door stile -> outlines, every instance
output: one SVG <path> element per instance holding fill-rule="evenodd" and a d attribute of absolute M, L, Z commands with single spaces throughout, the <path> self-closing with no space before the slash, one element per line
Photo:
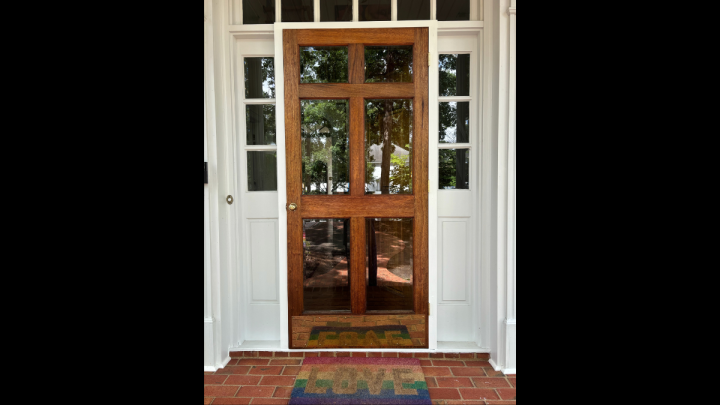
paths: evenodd
<path fill-rule="evenodd" d="M 364 314 L 366 309 L 366 287 L 365 283 L 366 247 L 365 241 L 366 235 L 364 216 L 351 216 L 350 230 L 351 240 L 350 266 L 351 310 L 354 315 Z M 365 191 L 364 123 L 364 98 L 355 96 L 349 98 L 350 114 L 350 171 L 351 175 L 350 182 L 350 197 L 364 197 Z M 364 84 L 364 57 L 362 44 L 349 44 L 349 84 Z"/>
<path fill-rule="evenodd" d="M 364 99 L 361 97 L 351 97 L 349 102 L 350 108 L 350 137 L 349 141 L 350 145 L 350 195 L 353 197 L 358 197 L 362 198 L 365 194 L 365 170 L 364 141 Z"/>
<path fill-rule="evenodd" d="M 413 275 L 415 284 L 414 295 L 414 309 L 416 314 L 427 314 L 429 293 L 428 276 L 428 195 L 429 191 L 428 168 L 429 117 L 428 110 L 428 28 L 418 28 L 415 32 L 415 42 L 413 52 L 413 69 L 415 89 L 415 96 L 413 100 L 413 118 L 414 122 L 413 149 L 413 193 L 415 197 L 415 208 L 413 244 L 414 242 Z"/>
<path fill-rule="evenodd" d="M 289 320 L 294 316 L 300 315 L 303 310 L 303 286 L 302 271 L 297 270 L 302 268 L 303 258 L 302 231 L 302 219 L 299 210 L 288 211 L 288 234 L 288 290 Z M 299 49 L 296 38 L 296 31 L 290 30 L 284 30 L 283 35 L 284 69 L 285 107 L 285 119 L 286 133 L 299 134 L 301 125 L 300 108 L 300 101 L 298 95 L 299 69 L 295 69 L 299 61 Z M 286 185 L 287 205 L 294 203 L 301 207 L 300 195 L 301 191 L 301 172 L 297 170 L 287 170 Z M 301 167 L 301 149 L 300 138 L 295 136 L 286 137 L 286 167 L 291 168 Z M 288 331 L 293 331 L 291 322 Z"/>
<path fill-rule="evenodd" d="M 352 243 L 351 242 L 350 263 L 351 312 L 355 315 L 361 315 L 365 313 L 366 307 L 366 287 L 365 283 L 366 251 L 366 246 L 365 242 L 366 238 L 365 217 L 352 217 L 350 221 L 350 232 Z"/>

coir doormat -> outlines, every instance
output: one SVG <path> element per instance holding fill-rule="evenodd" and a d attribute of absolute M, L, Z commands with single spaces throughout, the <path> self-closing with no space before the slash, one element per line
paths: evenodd
<path fill-rule="evenodd" d="M 295 382 L 289 404 L 293 405 L 306 404 L 363 404 L 432 405 L 429 393 L 419 360 L 414 358 L 354 358 L 350 357 L 334 358 L 322 357 L 310 358 L 306 357 Z"/>
<path fill-rule="evenodd" d="M 408 347 L 413 346 L 413 344 L 406 325 L 381 325 L 383 326 L 360 327 L 332 326 L 316 326 L 312 327 L 306 347 L 311 348 L 362 347 L 387 348 L 402 346 Z"/>

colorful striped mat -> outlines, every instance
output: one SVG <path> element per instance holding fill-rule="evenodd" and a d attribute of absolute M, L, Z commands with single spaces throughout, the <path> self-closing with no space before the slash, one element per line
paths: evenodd
<path fill-rule="evenodd" d="M 306 357 L 296 379 L 289 404 L 363 404 L 432 405 L 419 359 L 411 358 L 363 358 L 343 357 L 339 358 L 319 357 Z"/>

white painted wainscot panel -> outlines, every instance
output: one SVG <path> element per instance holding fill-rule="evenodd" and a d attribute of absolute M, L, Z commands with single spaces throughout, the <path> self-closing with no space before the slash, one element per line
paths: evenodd
<path fill-rule="evenodd" d="M 438 341 L 473 341 L 473 332 L 472 311 L 470 293 L 471 282 L 468 271 L 469 255 L 469 219 L 451 219 L 439 218 L 440 235 L 439 258 L 439 288 L 440 294 L 438 306 Z"/>

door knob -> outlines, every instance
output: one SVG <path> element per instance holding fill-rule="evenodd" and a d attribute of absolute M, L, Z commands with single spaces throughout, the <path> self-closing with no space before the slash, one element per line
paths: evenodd
<path fill-rule="evenodd" d="M 297 209 L 297 205 L 294 203 L 290 203 L 288 207 L 289 210 L 292 211 L 296 210 Z"/>

